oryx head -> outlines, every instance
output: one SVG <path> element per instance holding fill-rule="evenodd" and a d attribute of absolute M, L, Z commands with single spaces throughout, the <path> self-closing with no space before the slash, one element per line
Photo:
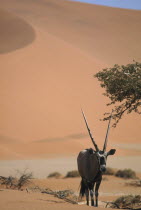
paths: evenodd
<path fill-rule="evenodd" d="M 111 112 L 111 116 L 110 116 L 108 125 L 105 139 L 104 143 L 103 150 L 100 150 L 94 140 L 94 138 L 93 138 L 89 128 L 88 125 L 86 118 L 83 111 L 82 112 L 86 125 L 87 129 L 93 144 L 96 150 L 96 152 L 99 164 L 100 170 L 101 172 L 105 172 L 106 170 L 106 162 L 108 155 L 114 155 L 116 151 L 115 149 L 111 149 L 110 151 L 106 152 L 107 143 L 108 139 L 108 136 L 110 128 L 110 123 L 112 118 L 112 114 Z"/>
<path fill-rule="evenodd" d="M 97 153 L 97 157 L 99 162 L 100 171 L 102 172 L 105 172 L 106 170 L 106 163 L 108 155 L 114 155 L 116 150 L 115 149 L 111 149 L 111 150 L 107 152 L 105 150 L 105 153 L 102 149 L 102 152 L 100 149 Z"/>

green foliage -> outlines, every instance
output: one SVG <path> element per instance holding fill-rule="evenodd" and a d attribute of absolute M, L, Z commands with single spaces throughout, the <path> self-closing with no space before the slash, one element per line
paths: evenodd
<path fill-rule="evenodd" d="M 58 172 L 52 172 L 54 173 L 50 173 L 48 176 L 48 178 L 60 178 L 62 175 Z"/>
<path fill-rule="evenodd" d="M 74 171 L 70 171 L 66 174 L 66 178 L 70 178 L 73 177 L 71 178 L 75 177 L 79 177 L 80 176 L 78 171 L 76 170 L 72 170 Z"/>
<path fill-rule="evenodd" d="M 129 169 L 125 169 L 123 170 L 118 170 L 115 175 L 115 176 L 128 179 L 133 179 L 137 178 L 136 175 L 136 174 L 133 170 Z"/>
<path fill-rule="evenodd" d="M 122 117 L 125 112 L 130 113 L 133 111 L 139 114 L 141 114 L 140 110 L 141 106 L 141 63 L 137 62 L 132 63 L 134 64 L 129 64 L 125 66 L 123 65 L 114 65 L 114 67 L 110 68 L 103 69 L 103 70 L 94 75 L 100 82 L 102 84 L 100 84 L 102 88 L 105 88 L 105 92 L 104 95 L 108 97 L 111 101 L 108 105 L 115 105 L 113 111 L 113 119 L 115 119 L 114 127 L 116 125 Z M 110 116 L 109 113 L 105 113 L 108 115 L 102 120 L 108 120 Z"/>

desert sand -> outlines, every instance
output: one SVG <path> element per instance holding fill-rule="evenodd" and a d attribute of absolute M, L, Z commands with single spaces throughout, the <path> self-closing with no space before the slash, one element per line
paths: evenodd
<path fill-rule="evenodd" d="M 105 112 L 111 111 L 111 108 L 105 105 L 110 101 L 102 95 L 103 91 L 100 87 L 99 82 L 92 76 L 97 72 L 104 68 L 111 67 L 115 64 L 123 64 L 132 63 L 133 59 L 140 62 L 141 60 L 141 11 L 112 8 L 107 7 L 60 0 L 0 0 L 0 71 L 1 75 L 0 80 L 0 95 L 1 99 L 0 120 L 0 175 L 8 176 L 15 173 L 16 169 L 24 170 L 27 167 L 34 172 L 36 178 L 45 178 L 50 172 L 58 170 L 64 174 L 69 170 L 76 168 L 76 159 L 78 152 L 82 149 L 92 147 L 81 113 L 81 107 L 84 111 L 95 139 L 100 148 L 102 148 L 108 123 L 100 120 Z M 141 134 L 140 130 L 141 120 L 140 116 L 136 114 L 125 115 L 116 128 L 111 128 L 108 143 L 108 148 L 117 148 L 116 156 L 112 159 L 108 159 L 109 166 L 116 168 L 125 168 L 126 166 L 134 169 L 135 171 L 140 172 L 139 163 L 141 159 Z M 33 193 L 27 194 L 26 191 L 21 192 L 3 189 L 0 192 L 1 209 L 39 209 L 54 209 L 91 208 L 84 206 L 77 206 L 66 203 L 62 203 L 47 195 L 42 195 L 38 193 Z M 57 189 L 66 186 L 65 181 L 53 181 L 42 180 L 45 186 L 49 185 Z M 112 180 L 112 184 L 116 182 L 116 197 L 118 192 L 123 193 L 128 189 L 125 186 L 121 187 L 120 183 L 125 183 L 118 179 Z M 108 198 L 104 196 L 104 200 L 113 199 L 113 190 L 110 188 L 111 182 L 105 182 L 106 190 L 110 189 Z M 67 181 L 72 184 L 70 187 L 79 186 L 80 179 Z M 131 188 L 128 192 L 135 193 L 136 189 Z M 105 192 L 103 186 L 101 192 Z"/>
<path fill-rule="evenodd" d="M 93 208 L 90 206 L 86 206 L 84 200 L 78 202 L 82 205 L 76 205 L 69 203 L 62 199 L 56 198 L 53 195 L 43 194 L 39 192 L 37 186 L 41 189 L 45 189 L 48 188 L 54 191 L 59 190 L 73 190 L 78 197 L 79 193 L 79 190 L 80 178 L 65 178 L 67 179 L 61 178 L 57 179 L 53 178 L 49 179 L 50 178 L 46 179 L 38 180 L 35 179 L 23 189 L 23 191 L 4 189 L 5 188 L 0 189 L 0 195 L 1 209 L 4 210 L 9 209 L 7 210 L 16 209 L 20 210 L 23 209 L 59 209 L 65 209 L 69 210 L 74 209 L 89 209 Z M 114 200 L 120 196 L 131 194 L 141 194 L 140 187 L 129 186 L 131 185 L 128 184 L 132 182 L 132 180 L 125 180 L 120 178 L 109 176 L 105 176 L 103 181 L 100 187 L 99 194 L 99 205 L 98 209 L 100 210 L 104 209 L 107 203 L 105 203 L 110 201 L 110 202 Z M 111 184 L 112 181 L 112 186 Z"/>
<path fill-rule="evenodd" d="M 82 117 L 80 110 L 81 106 L 84 110 L 93 134 L 98 144 L 102 146 L 106 131 L 107 123 L 99 121 L 103 117 L 103 113 L 111 109 L 106 107 L 108 100 L 102 94 L 102 90 L 97 80 L 93 78 L 93 75 L 102 68 L 109 67 L 116 63 L 121 64 L 126 64 L 135 60 L 140 61 L 140 43 L 141 29 L 140 25 L 141 15 L 141 11 L 126 10 L 59 0 L 24 1 L 12 0 L 0 0 L 1 10 L 1 29 L 3 33 L 3 37 L 0 41 L 2 45 L 0 58 L 1 72 L 1 135 L 0 139 L 1 143 L 1 158 L 21 158 L 35 156 L 46 154 L 50 151 L 55 154 L 65 152 L 64 146 L 68 150 L 73 152 L 74 147 L 78 149 L 93 146 L 88 138 L 86 129 Z M 109 139 L 109 143 L 140 143 L 140 116 L 136 114 L 131 114 L 123 118 L 116 129 L 111 129 Z M 7 40 L 6 33 L 11 35 Z M 55 144 L 57 144 L 57 149 L 53 150 Z M 34 145 L 33 142 L 39 142 Z"/>

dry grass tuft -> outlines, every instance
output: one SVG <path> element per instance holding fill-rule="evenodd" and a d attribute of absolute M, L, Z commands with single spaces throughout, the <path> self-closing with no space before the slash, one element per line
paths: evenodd
<path fill-rule="evenodd" d="M 5 185 L 6 187 L 7 188 L 16 189 L 20 190 L 24 185 L 25 187 L 25 185 L 30 183 L 30 179 L 34 178 L 33 177 L 32 173 L 30 172 L 26 172 L 26 170 L 23 172 L 19 172 L 19 171 L 17 172 L 21 174 L 20 175 L 19 178 L 11 177 L 13 176 L 6 177 L 0 176 L 0 183 L 1 185 Z"/>
<path fill-rule="evenodd" d="M 58 178 L 63 177 L 61 176 L 63 175 L 58 172 L 52 172 L 54 173 L 50 173 L 48 176 L 48 178 Z"/>
<path fill-rule="evenodd" d="M 44 193 L 52 195 L 60 199 L 62 199 L 67 202 L 74 204 L 75 204 L 79 203 L 77 202 L 78 198 L 72 190 L 63 190 L 59 191 L 61 190 L 57 191 L 54 191 L 48 188 L 44 190 L 40 193 Z"/>
<path fill-rule="evenodd" d="M 133 179 L 137 178 L 136 174 L 133 170 L 129 169 L 126 169 L 122 170 L 118 170 L 115 174 L 115 176 L 127 179 Z"/>
<path fill-rule="evenodd" d="M 33 178 L 33 174 L 31 173 L 23 172 L 25 173 L 21 174 L 20 178 L 18 180 L 17 184 L 17 188 L 20 189 L 24 186 L 30 183 L 32 181 L 29 181 Z"/>
<path fill-rule="evenodd" d="M 108 202 L 106 206 L 107 207 L 113 208 L 124 209 L 140 209 L 141 207 L 141 196 L 139 195 L 134 195 L 136 196 L 130 195 L 126 195 L 128 196 L 124 196 L 120 197 L 114 201 L 112 202 Z"/>
<path fill-rule="evenodd" d="M 72 170 L 74 171 L 70 171 L 66 174 L 65 178 L 71 178 L 80 177 L 79 172 L 76 170 Z"/>
<path fill-rule="evenodd" d="M 5 185 L 7 189 L 8 188 L 15 188 L 16 182 L 17 184 L 17 179 L 11 176 L 7 177 L 0 176 L 0 183 L 1 185 Z"/>

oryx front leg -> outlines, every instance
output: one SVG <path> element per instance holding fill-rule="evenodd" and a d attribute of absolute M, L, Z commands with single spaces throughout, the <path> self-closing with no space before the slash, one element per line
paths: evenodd
<path fill-rule="evenodd" d="M 99 193 L 98 192 L 101 182 L 101 180 L 97 182 L 96 181 L 95 193 L 96 203 L 96 207 L 98 207 L 98 197 Z"/>

